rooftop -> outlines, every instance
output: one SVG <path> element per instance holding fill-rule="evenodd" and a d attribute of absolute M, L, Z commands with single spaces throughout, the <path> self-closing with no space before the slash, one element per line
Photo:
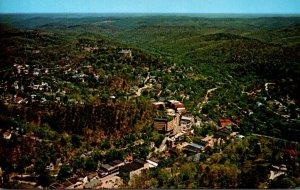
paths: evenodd
<path fill-rule="evenodd" d="M 124 172 L 129 172 L 137 170 L 144 167 L 144 165 L 136 162 L 132 162 L 127 164 L 126 164 L 122 166 L 121 166 L 120 170 Z"/>
<path fill-rule="evenodd" d="M 113 168 L 114 167 L 108 164 L 104 164 L 100 167 L 108 171 L 109 170 Z"/>

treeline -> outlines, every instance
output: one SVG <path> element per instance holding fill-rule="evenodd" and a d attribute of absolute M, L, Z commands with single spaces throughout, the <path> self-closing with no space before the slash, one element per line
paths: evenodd
<path fill-rule="evenodd" d="M 137 99 L 130 101 L 119 100 L 115 101 L 111 100 L 108 102 L 98 102 L 82 105 L 78 104 L 70 106 L 54 103 L 50 103 L 46 106 L 28 107 L 22 107 L 18 106 L 1 104 L 1 110 L 3 111 L 3 115 L 14 118 L 18 118 L 33 124 L 41 126 L 46 123 L 54 130 L 59 133 L 65 132 L 75 134 L 84 134 L 86 129 L 92 130 L 96 133 L 100 133 L 103 138 L 109 136 L 110 136 L 116 139 L 121 135 L 125 133 L 135 132 L 143 128 L 143 126 L 150 122 L 152 117 L 155 112 L 154 107 L 145 100 Z M 102 139 L 97 137 L 99 141 Z"/>

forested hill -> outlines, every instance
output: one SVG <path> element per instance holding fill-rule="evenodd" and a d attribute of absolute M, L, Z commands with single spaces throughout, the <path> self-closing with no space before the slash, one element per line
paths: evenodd
<path fill-rule="evenodd" d="M 160 159 L 159 166 L 144 173 L 129 187 L 160 188 L 193 188 L 202 186 L 223 188 L 252 188 L 265 187 L 272 165 L 286 165 L 289 173 L 268 187 L 296 187 L 299 183 L 299 160 L 298 155 L 300 138 L 300 16 L 269 15 L 251 16 L 209 16 L 205 17 L 186 15 L 72 15 L 54 14 L 14 15 L 0 15 L 0 111 L 0 166 L 3 171 L 3 184 L 7 187 L 19 187 L 10 179 L 16 173 L 21 174 L 28 173 L 37 186 L 49 187 L 53 182 L 62 182 L 73 175 L 85 177 L 87 172 L 99 171 L 99 166 L 115 160 L 123 160 L 133 155 L 136 158 L 147 159 L 152 156 Z M 194 163 L 191 157 L 183 152 L 170 153 L 173 143 L 169 144 L 166 151 L 161 151 L 169 135 L 156 131 L 161 121 L 174 125 L 174 133 L 184 132 L 186 143 L 197 142 L 202 143 L 204 138 L 211 136 L 215 139 L 215 146 L 202 153 Z M 194 123 L 188 129 L 181 116 L 191 117 Z M 228 131 L 235 136 L 222 139 L 220 136 Z M 229 121 L 233 126 L 222 126 L 221 121 Z M 54 162 L 56 171 L 45 169 Z M 170 122 L 170 115 L 174 118 Z"/>
<path fill-rule="evenodd" d="M 277 129 L 283 130 L 299 124 L 297 119 L 300 93 L 300 63 L 300 38 L 299 34 L 300 26 L 300 17 L 277 15 L 273 17 L 266 15 L 240 17 L 236 15 L 232 17 L 196 17 L 180 15 L 136 15 L 86 15 L 1 15 L 1 22 L 15 26 L 51 32 L 70 38 L 74 36 L 100 36 L 119 41 L 147 52 L 147 54 L 158 58 L 167 65 L 176 65 L 183 70 L 192 69 L 190 74 L 186 76 L 179 74 L 171 79 L 165 75 L 164 87 L 167 89 L 160 96 L 167 97 L 181 98 L 183 94 L 190 99 L 185 101 L 192 106 L 192 110 L 197 111 L 197 103 L 204 97 L 207 90 L 216 87 L 220 87 L 216 92 L 212 94 L 209 102 L 205 105 L 203 110 L 208 117 L 217 119 L 221 117 L 245 117 L 245 123 L 244 132 L 252 131 L 267 134 L 280 134 L 272 130 Z M 264 90 L 254 98 L 245 97 L 245 93 L 255 92 L 260 89 Z M 255 116 L 245 116 L 240 108 L 250 113 L 257 112 Z M 275 108 L 278 100 L 281 108 Z M 264 107 L 258 106 L 263 99 Z M 264 85 L 272 83 L 268 89 Z M 253 127 L 250 123 L 256 123 L 257 127 Z M 290 115 L 287 120 L 283 115 Z M 284 132 L 279 136 L 287 136 Z M 155 75 L 160 76 L 160 71 Z M 268 121 L 264 123 L 267 116 Z"/>

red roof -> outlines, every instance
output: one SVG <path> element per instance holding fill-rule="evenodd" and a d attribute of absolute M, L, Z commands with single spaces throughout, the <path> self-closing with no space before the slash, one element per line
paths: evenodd
<path fill-rule="evenodd" d="M 219 120 L 221 127 L 225 127 L 226 126 L 231 125 L 234 123 L 229 119 L 223 119 Z"/>
<path fill-rule="evenodd" d="M 11 135 L 10 131 L 7 131 L 3 134 L 6 136 L 10 136 Z"/>
<path fill-rule="evenodd" d="M 166 157 L 170 157 L 171 155 L 171 153 L 170 152 L 166 152 L 165 155 Z"/>
<path fill-rule="evenodd" d="M 288 152 L 287 153 L 293 156 L 296 156 L 297 154 L 295 150 L 290 149 L 286 151 Z"/>
<path fill-rule="evenodd" d="M 128 155 L 126 159 L 128 161 L 133 161 L 133 156 L 129 155 Z"/>
<path fill-rule="evenodd" d="M 23 98 L 19 96 L 17 98 L 16 96 L 16 101 L 17 103 L 21 101 L 22 99 L 23 101 Z"/>
<path fill-rule="evenodd" d="M 185 105 L 179 102 L 175 102 L 177 103 L 173 103 L 172 107 L 176 109 L 179 108 L 183 108 L 184 106 Z"/>

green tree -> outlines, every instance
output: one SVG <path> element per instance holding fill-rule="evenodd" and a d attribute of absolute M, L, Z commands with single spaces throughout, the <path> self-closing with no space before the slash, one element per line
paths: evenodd
<path fill-rule="evenodd" d="M 64 181 L 68 178 L 72 176 L 72 169 L 69 165 L 63 164 L 61 167 L 57 177 L 58 180 L 62 182 L 63 181 Z"/>
<path fill-rule="evenodd" d="M 85 163 L 85 167 L 84 165 L 85 170 L 90 171 L 96 171 L 97 169 L 97 162 L 95 160 L 91 159 L 87 159 Z"/>
<path fill-rule="evenodd" d="M 81 142 L 82 140 L 80 136 L 76 134 L 72 134 L 71 138 L 71 142 L 72 144 L 75 148 L 79 148 L 81 146 Z"/>

